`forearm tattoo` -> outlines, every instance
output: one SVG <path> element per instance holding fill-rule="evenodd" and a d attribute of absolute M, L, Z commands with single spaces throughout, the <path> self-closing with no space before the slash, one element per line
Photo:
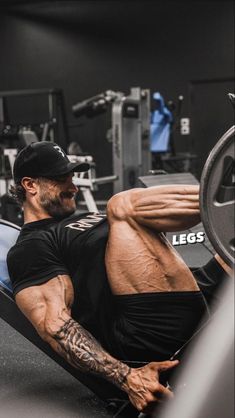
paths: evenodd
<path fill-rule="evenodd" d="M 54 340 L 56 340 L 58 353 L 64 357 L 70 364 L 84 372 L 87 371 L 98 374 L 114 383 L 121 388 L 127 377 L 130 372 L 130 368 L 125 364 L 115 359 L 104 350 L 91 334 L 75 321 L 72 319 L 68 319 L 60 329 L 54 336 Z"/>

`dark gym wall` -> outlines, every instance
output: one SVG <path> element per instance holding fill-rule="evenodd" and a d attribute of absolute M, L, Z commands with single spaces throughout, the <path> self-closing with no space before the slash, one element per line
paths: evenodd
<path fill-rule="evenodd" d="M 117 90 L 128 93 L 130 87 L 139 86 L 161 92 L 166 100 L 177 101 L 177 97 L 182 93 L 185 97 L 182 116 L 189 116 L 189 101 L 188 88 L 190 80 L 232 78 L 234 67 L 234 36 L 233 21 L 234 17 L 233 2 L 227 1 L 117 1 L 81 1 L 16 2 L 12 1 L 2 2 L 0 31 L 1 47 L 0 90 L 59 87 L 64 91 L 69 124 L 70 139 L 79 141 L 82 149 L 92 154 L 97 164 L 97 172 L 99 176 L 111 174 L 112 170 L 111 146 L 105 138 L 106 130 L 110 125 L 110 117 L 108 113 L 91 120 L 85 118 L 74 119 L 70 107 L 75 103 L 108 89 Z M 176 149 L 180 151 L 191 147 L 190 138 L 176 135 Z M 211 100 L 216 100 L 216 89 Z M 232 109 L 228 119 L 232 122 Z M 197 146 L 203 148 L 203 142 Z"/>

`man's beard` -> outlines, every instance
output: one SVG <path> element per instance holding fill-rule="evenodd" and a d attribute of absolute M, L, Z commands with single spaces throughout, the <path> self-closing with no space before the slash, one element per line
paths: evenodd
<path fill-rule="evenodd" d="M 70 193 L 62 192 L 61 191 L 60 196 L 51 197 L 48 193 L 47 191 L 43 191 L 40 196 L 40 201 L 41 205 L 46 212 L 52 217 L 58 219 L 62 219 L 71 215 L 75 212 L 76 208 L 75 207 L 63 205 L 63 197 L 71 198 L 73 195 Z"/>

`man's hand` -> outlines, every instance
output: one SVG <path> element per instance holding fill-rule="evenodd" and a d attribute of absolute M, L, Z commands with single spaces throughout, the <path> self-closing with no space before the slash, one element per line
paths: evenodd
<path fill-rule="evenodd" d="M 126 379 L 126 381 L 122 388 L 128 395 L 131 402 L 137 410 L 147 412 L 153 404 L 160 403 L 164 401 L 173 397 L 173 393 L 159 382 L 160 373 L 170 369 L 176 366 L 180 362 L 177 360 L 173 361 L 153 362 L 143 367 L 139 368 L 132 368 Z"/>

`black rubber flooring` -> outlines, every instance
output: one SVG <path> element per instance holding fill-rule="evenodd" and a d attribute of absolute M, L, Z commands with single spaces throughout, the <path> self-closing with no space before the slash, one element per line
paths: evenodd
<path fill-rule="evenodd" d="M 90 391 L 33 345 L 3 321 L 0 318 L 0 418 L 100 418 L 106 418 L 114 416 L 107 409 L 105 404 Z"/>

